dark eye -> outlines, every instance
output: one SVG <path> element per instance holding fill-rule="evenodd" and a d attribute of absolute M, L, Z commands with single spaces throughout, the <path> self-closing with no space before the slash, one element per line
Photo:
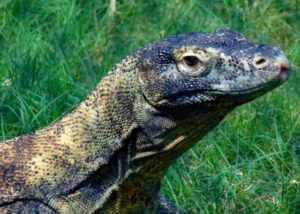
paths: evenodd
<path fill-rule="evenodd" d="M 196 67 L 201 63 L 199 59 L 197 57 L 193 56 L 185 56 L 183 59 L 183 60 L 185 64 L 186 65 L 190 67 Z"/>

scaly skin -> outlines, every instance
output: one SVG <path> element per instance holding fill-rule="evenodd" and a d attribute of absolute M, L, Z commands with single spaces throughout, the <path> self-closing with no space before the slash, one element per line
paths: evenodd
<path fill-rule="evenodd" d="M 148 45 L 131 54 L 114 67 L 102 80 L 96 88 L 78 108 L 53 124 L 36 132 L 9 140 L 0 142 L 0 213 L 183 213 L 167 199 L 159 194 L 161 182 L 167 169 L 171 163 L 196 143 L 204 135 L 218 124 L 232 109 L 269 91 L 282 83 L 288 78 L 289 68 L 288 62 L 282 51 L 278 48 L 250 43 L 240 34 L 227 29 L 221 29 L 212 34 L 196 33 L 177 35 Z"/>

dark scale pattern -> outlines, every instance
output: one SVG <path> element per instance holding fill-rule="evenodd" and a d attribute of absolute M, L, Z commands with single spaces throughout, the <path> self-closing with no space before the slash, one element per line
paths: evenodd
<path fill-rule="evenodd" d="M 212 129 L 235 107 L 252 100 L 278 86 L 287 79 L 289 70 L 288 62 L 281 49 L 271 46 L 254 44 L 248 41 L 239 33 L 226 29 L 221 29 L 211 34 L 203 33 L 193 33 L 177 35 L 146 45 L 128 56 L 109 71 L 96 88 L 77 109 L 45 128 L 24 136 L 0 142 L 0 213 L 7 213 L 184 213 L 164 197 L 159 195 L 161 182 L 168 167 L 176 159 L 202 138 L 206 133 Z M 185 63 L 185 59 L 189 59 L 191 63 Z"/>

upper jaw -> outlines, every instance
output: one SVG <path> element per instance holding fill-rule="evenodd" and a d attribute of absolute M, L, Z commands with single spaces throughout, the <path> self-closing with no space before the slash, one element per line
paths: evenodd
<path fill-rule="evenodd" d="M 282 55 L 275 60 L 274 65 L 274 69 L 271 74 L 269 78 L 263 81 L 261 80 L 263 79 L 258 79 L 256 80 L 257 84 L 253 87 L 241 88 L 225 90 L 220 89 L 207 91 L 207 93 L 216 95 L 221 96 L 243 96 L 245 99 L 250 98 L 254 98 L 260 96 L 277 87 L 287 81 L 290 75 L 291 71 L 291 67 L 287 59 L 284 55 Z M 251 82 L 250 78 L 249 81 Z"/>

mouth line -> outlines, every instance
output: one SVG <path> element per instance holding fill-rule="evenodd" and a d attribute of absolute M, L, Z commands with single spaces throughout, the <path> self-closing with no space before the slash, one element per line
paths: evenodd
<path fill-rule="evenodd" d="M 220 90 L 210 89 L 197 89 L 189 91 L 178 93 L 167 97 L 157 102 L 158 104 L 171 103 L 175 103 L 179 100 L 186 97 L 187 98 L 203 96 L 220 97 L 233 97 L 240 98 L 244 100 L 251 99 L 262 95 L 282 84 L 287 78 L 284 78 L 279 77 L 275 78 L 270 81 L 258 86 L 250 88 L 239 90 L 224 91 Z"/>
<path fill-rule="evenodd" d="M 261 85 L 255 87 L 238 90 L 225 91 L 217 90 L 211 90 L 206 92 L 210 93 L 211 92 L 216 94 L 219 95 L 233 95 L 231 96 L 240 95 L 253 95 L 257 93 L 262 92 L 269 91 L 278 86 L 283 82 L 280 79 L 276 78 L 274 79 Z"/>

